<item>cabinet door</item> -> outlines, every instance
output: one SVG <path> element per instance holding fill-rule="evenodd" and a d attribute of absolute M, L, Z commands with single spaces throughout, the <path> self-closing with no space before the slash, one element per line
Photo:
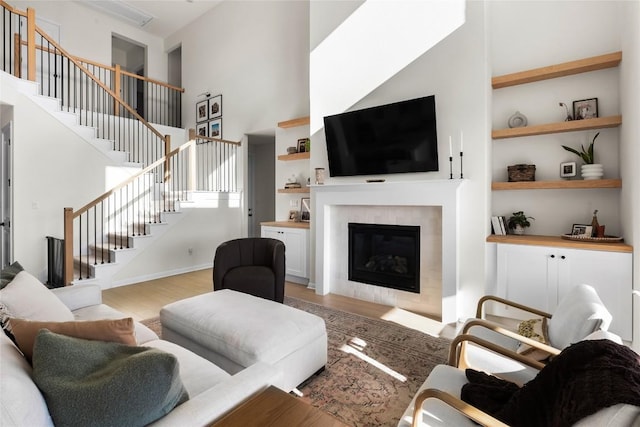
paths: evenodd
<path fill-rule="evenodd" d="M 558 249 L 558 253 L 566 258 L 559 263 L 558 300 L 564 296 L 572 287 L 583 283 L 593 286 L 602 301 L 613 317 L 609 330 L 614 333 L 619 335 L 625 340 L 632 340 L 632 253 L 627 253 L 570 249 Z"/>
<path fill-rule="evenodd" d="M 555 256 L 552 248 L 535 246 L 499 244 L 497 250 L 497 284 L 498 296 L 532 307 L 549 312 L 554 308 L 557 297 L 557 265 Z M 511 309 L 507 315 L 523 317 Z"/>
<path fill-rule="evenodd" d="M 263 226 L 261 233 L 262 237 L 267 237 L 281 240 L 285 244 L 286 270 L 286 274 L 303 278 L 308 278 L 308 235 L 309 231 L 305 229 L 292 229 L 284 227 L 277 227 Z"/>

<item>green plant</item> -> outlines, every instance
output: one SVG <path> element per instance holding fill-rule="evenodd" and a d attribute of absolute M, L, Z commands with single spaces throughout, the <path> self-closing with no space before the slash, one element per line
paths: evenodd
<path fill-rule="evenodd" d="M 562 147 L 566 150 L 575 154 L 582 158 L 585 164 L 594 164 L 594 144 L 596 139 L 599 135 L 599 131 L 594 137 L 586 150 L 582 144 L 581 147 L 581 152 L 577 151 L 577 150 L 567 146 L 563 145 Z"/>
<path fill-rule="evenodd" d="M 535 220 L 535 218 L 526 216 L 523 211 L 513 212 L 512 216 L 508 220 L 508 229 L 515 229 L 517 225 L 519 225 L 524 228 L 528 227 L 531 225 L 528 219 Z"/>

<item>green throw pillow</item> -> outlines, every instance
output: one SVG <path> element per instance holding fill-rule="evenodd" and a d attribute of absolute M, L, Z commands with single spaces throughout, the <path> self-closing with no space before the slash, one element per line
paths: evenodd
<path fill-rule="evenodd" d="M 174 355 L 153 348 L 130 346 L 111 342 L 93 341 L 64 336 L 42 328 L 36 338 L 33 357 L 33 379 L 42 392 L 55 425 L 76 426 L 144 426 L 160 418 L 188 399 L 188 395 L 179 376 L 179 364 Z"/>
<path fill-rule="evenodd" d="M 2 289 L 8 284 L 12 281 L 19 272 L 23 271 L 23 267 L 17 262 L 14 263 L 6 267 L 0 271 L 0 289 Z"/>

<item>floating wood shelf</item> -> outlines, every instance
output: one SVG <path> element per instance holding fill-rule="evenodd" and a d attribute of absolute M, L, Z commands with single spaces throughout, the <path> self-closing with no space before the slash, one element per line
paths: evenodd
<path fill-rule="evenodd" d="M 564 247 L 570 248 L 619 252 L 633 252 L 633 247 L 627 244 L 620 242 L 610 243 L 612 242 L 588 242 L 569 240 L 563 239 L 559 236 L 525 235 L 489 235 L 486 240 L 487 242 L 509 244 L 517 244 L 539 246 Z"/>
<path fill-rule="evenodd" d="M 308 115 L 307 117 L 303 117 L 289 120 L 281 122 L 278 123 L 278 127 L 283 128 L 288 128 L 306 125 L 310 124 L 310 118 Z"/>
<path fill-rule="evenodd" d="M 492 139 L 501 139 L 530 136 L 577 131 L 596 129 L 617 127 L 621 125 L 622 121 L 622 115 L 603 117 L 590 119 L 569 121 L 513 128 L 492 130 Z"/>
<path fill-rule="evenodd" d="M 278 188 L 278 193 L 310 193 L 310 188 L 308 187 L 303 187 L 301 188 L 279 189 Z"/>
<path fill-rule="evenodd" d="M 499 76 L 492 78 L 492 87 L 496 89 L 523 84 L 549 79 L 615 67 L 621 62 L 622 56 L 622 51 L 612 53 L 563 63 Z"/>
<path fill-rule="evenodd" d="M 622 183 L 621 179 L 601 179 L 597 180 L 569 180 L 547 181 L 532 181 L 510 182 L 492 182 L 492 190 L 519 190 L 542 189 L 586 189 L 609 188 L 622 188 Z"/>
<path fill-rule="evenodd" d="M 284 161 L 301 160 L 306 159 L 310 159 L 310 152 L 301 152 L 303 153 L 286 154 L 282 155 L 278 155 L 278 160 Z"/>

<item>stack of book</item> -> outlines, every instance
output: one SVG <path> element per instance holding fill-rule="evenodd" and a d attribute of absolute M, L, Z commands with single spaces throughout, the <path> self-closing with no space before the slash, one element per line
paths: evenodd
<path fill-rule="evenodd" d="M 508 229 L 506 220 L 504 216 L 492 216 L 491 221 L 493 232 L 493 234 L 498 235 L 507 235 L 508 233 Z"/>

